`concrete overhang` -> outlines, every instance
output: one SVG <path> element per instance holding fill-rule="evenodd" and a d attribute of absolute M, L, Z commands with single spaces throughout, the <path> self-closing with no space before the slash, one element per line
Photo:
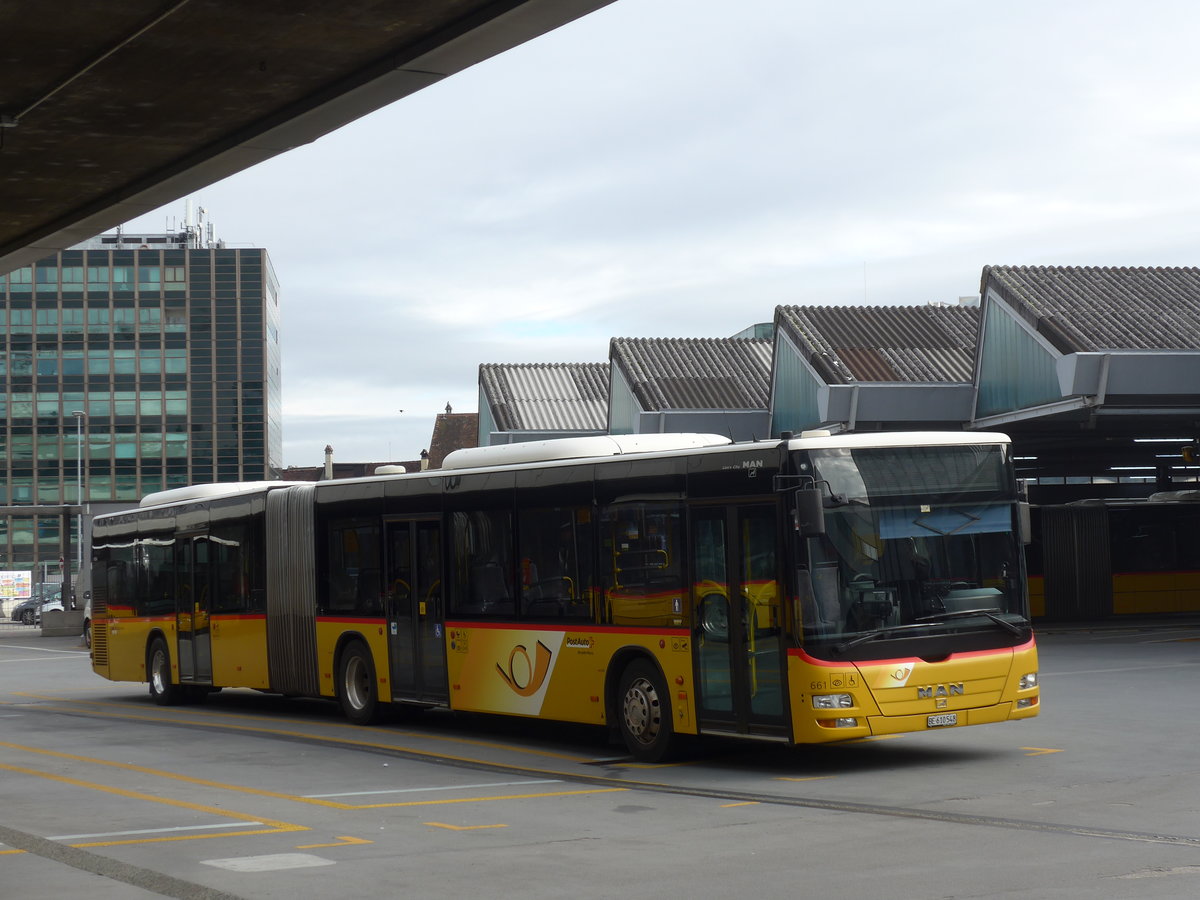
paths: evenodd
<path fill-rule="evenodd" d="M 823 385 L 818 388 L 818 405 L 822 421 L 845 423 L 847 430 L 854 430 L 859 422 L 888 422 L 899 427 L 908 422 L 928 423 L 942 421 L 955 428 L 970 420 L 974 399 L 974 386 L 968 383 L 861 382 L 848 385 Z"/>
<path fill-rule="evenodd" d="M 340 3 L 270 0 L 125 0 L 121 2 L 16 0 L 0 6 L 0 274 L 95 235 L 322 135 L 466 68 L 613 2 L 608 0 L 349 0 Z"/>
<path fill-rule="evenodd" d="M 1087 395 L 1103 399 L 1111 395 L 1195 395 L 1200 389 L 1200 351 L 1152 351 L 1114 350 L 1112 351 L 1070 353 L 1055 360 L 1056 372 L 1063 397 Z"/>

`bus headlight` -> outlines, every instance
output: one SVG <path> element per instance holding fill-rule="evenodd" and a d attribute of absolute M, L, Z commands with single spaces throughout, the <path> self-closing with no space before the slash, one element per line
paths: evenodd
<path fill-rule="evenodd" d="M 1037 687 L 1038 683 L 1038 674 L 1035 672 L 1022 675 L 1019 681 L 1019 689 L 1024 690 L 1028 690 Z"/>
<path fill-rule="evenodd" d="M 819 709 L 828 709 L 851 708 L 855 705 L 852 695 L 848 694 L 828 694 L 826 695 L 814 695 L 812 698 L 814 708 Z"/>

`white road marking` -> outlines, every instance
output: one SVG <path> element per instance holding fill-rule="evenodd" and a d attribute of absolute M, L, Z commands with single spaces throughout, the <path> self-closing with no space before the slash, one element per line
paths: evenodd
<path fill-rule="evenodd" d="M 305 799 L 328 799 L 342 797 L 397 794 L 435 791 L 458 790 L 471 790 L 494 787 L 520 786 L 534 784 L 544 784 L 561 783 L 560 779 L 546 779 L 477 784 L 441 786 L 404 789 L 396 789 L 305 795 Z"/>
<path fill-rule="evenodd" d="M 212 829 L 235 829 L 243 827 L 260 826 L 264 824 L 263 822 L 245 822 L 231 823 L 227 822 L 214 824 L 157 828 L 101 833 L 51 836 L 47 840 L 62 841 L 129 836 L 134 835 L 168 833 Z"/>

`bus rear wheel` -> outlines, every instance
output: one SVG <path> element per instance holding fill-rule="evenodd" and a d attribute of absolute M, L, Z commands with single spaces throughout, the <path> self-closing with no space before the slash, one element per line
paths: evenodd
<path fill-rule="evenodd" d="M 656 667 L 644 658 L 630 663 L 623 672 L 620 683 L 618 699 L 618 716 L 620 732 L 627 747 L 634 757 L 644 762 L 658 762 L 670 757 L 676 749 L 676 737 L 674 733 L 669 697 L 666 685 Z"/>
<path fill-rule="evenodd" d="M 338 698 L 346 718 L 354 724 L 365 725 L 377 721 L 381 714 L 377 682 L 372 658 L 367 646 L 360 641 L 353 641 L 344 648 L 339 665 Z"/>
<path fill-rule="evenodd" d="M 147 678 L 149 685 L 149 693 L 157 705 L 166 706 L 179 704 L 184 698 L 184 691 L 181 685 L 172 684 L 170 658 L 166 642 L 160 637 L 153 640 L 147 653 Z"/>

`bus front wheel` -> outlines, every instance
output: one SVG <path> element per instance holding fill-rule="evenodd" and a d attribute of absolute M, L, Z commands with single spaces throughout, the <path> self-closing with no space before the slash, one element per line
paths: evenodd
<path fill-rule="evenodd" d="M 380 713 L 380 705 L 373 661 L 368 649 L 361 641 L 354 641 L 346 646 L 342 654 L 339 668 L 338 697 L 346 718 L 354 724 L 365 725 L 376 721 Z"/>
<path fill-rule="evenodd" d="M 170 655 L 165 641 L 160 637 L 153 640 L 150 646 L 147 657 L 147 678 L 149 685 L 149 692 L 155 703 L 161 706 L 175 705 L 183 701 L 183 688 L 179 685 L 173 684 L 171 678 Z"/>
<path fill-rule="evenodd" d="M 674 751 L 676 742 L 667 687 L 655 666 L 645 659 L 637 659 L 627 666 L 620 681 L 618 719 L 622 737 L 631 754 L 643 762 L 658 762 L 668 758 Z"/>

